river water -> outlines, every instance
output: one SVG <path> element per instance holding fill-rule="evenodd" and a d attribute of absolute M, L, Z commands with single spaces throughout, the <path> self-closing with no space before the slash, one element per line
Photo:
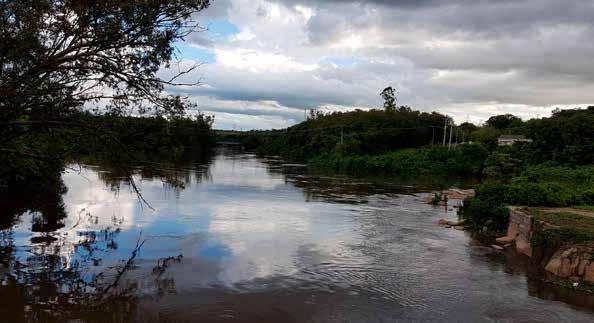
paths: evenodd
<path fill-rule="evenodd" d="M 293 322 L 386 322 L 411 321 L 486 322 L 594 322 L 594 301 L 591 296 L 539 283 L 526 274 L 526 261 L 479 245 L 465 232 L 437 226 L 439 218 L 457 219 L 456 208 L 435 207 L 421 202 L 430 190 L 466 183 L 446 180 L 367 179 L 310 174 L 302 165 L 287 164 L 276 158 L 258 158 L 251 154 L 220 148 L 212 159 L 174 170 L 167 168 L 135 171 L 134 180 L 146 203 L 142 202 L 121 173 L 112 167 L 74 165 L 62 176 L 66 190 L 30 201 L 32 207 L 14 207 L 18 216 L 0 232 L 0 301 L 1 321 L 86 321 Z"/>

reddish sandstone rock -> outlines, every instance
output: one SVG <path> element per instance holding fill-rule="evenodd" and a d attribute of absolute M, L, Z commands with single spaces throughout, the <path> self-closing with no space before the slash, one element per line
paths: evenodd
<path fill-rule="evenodd" d="M 496 237 L 496 241 L 499 245 L 500 244 L 504 245 L 512 243 L 515 239 L 517 237 L 513 236 L 505 236 L 497 238 Z"/>
<path fill-rule="evenodd" d="M 592 259 L 592 249 L 585 247 L 571 247 L 556 251 L 546 265 L 545 270 L 561 278 L 575 277 L 579 277 L 589 282 L 594 282 L 594 262 Z"/>

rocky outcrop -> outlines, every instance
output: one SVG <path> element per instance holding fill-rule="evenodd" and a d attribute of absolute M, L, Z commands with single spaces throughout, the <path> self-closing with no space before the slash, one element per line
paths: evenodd
<path fill-rule="evenodd" d="M 541 268 L 546 272 L 558 278 L 576 280 L 574 281 L 584 280 L 594 284 L 594 247 L 582 245 L 574 245 L 568 244 L 556 250 L 550 250 L 547 252 L 540 252 L 535 262 L 540 264 Z M 510 207 L 510 217 L 507 235 L 496 239 L 497 244 L 504 245 L 515 244 L 516 251 L 529 257 L 533 257 L 533 250 L 531 244 L 531 240 L 535 227 L 534 218 L 527 210 L 520 208 Z M 555 227 L 550 224 L 546 223 L 539 223 L 540 228 Z"/>
<path fill-rule="evenodd" d="M 594 255 L 594 248 L 582 246 L 574 246 L 560 249 L 556 251 L 546 264 L 544 269 L 548 272 L 553 274 L 558 277 L 564 278 L 568 278 L 576 280 L 584 280 L 591 283 L 594 283 L 594 260 L 591 255 Z"/>

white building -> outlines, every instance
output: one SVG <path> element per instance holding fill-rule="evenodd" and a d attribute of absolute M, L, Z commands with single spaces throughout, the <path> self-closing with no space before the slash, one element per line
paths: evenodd
<path fill-rule="evenodd" d="M 532 140 L 527 138 L 523 135 L 501 135 L 498 139 L 498 145 L 501 146 L 508 146 L 512 145 L 517 142 L 525 142 L 529 143 L 533 141 Z"/>

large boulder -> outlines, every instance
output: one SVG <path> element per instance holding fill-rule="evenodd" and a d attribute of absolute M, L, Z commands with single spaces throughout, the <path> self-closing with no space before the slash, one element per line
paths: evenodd
<path fill-rule="evenodd" d="M 594 253 L 594 248 L 579 246 L 580 247 L 575 246 L 557 250 L 549 260 L 545 267 L 546 271 L 562 278 L 578 277 L 591 283 L 594 283 L 594 261 L 593 257 Z"/>

